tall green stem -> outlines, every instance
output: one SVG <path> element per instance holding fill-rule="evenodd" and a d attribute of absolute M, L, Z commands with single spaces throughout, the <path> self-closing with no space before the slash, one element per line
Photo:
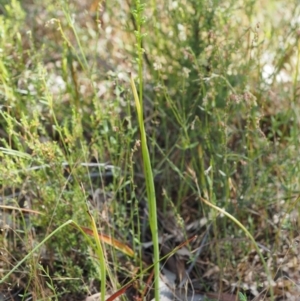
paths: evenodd
<path fill-rule="evenodd" d="M 154 260 L 155 290 L 155 300 L 159 301 L 159 272 L 160 274 L 159 265 L 159 251 L 158 232 L 157 215 L 156 200 L 154 183 L 149 152 L 147 145 L 146 135 L 143 118 L 141 106 L 135 85 L 133 76 L 131 76 L 131 84 L 133 92 L 137 110 L 140 130 L 141 138 L 141 144 L 143 160 L 144 170 L 145 177 L 149 210 L 150 228 L 151 228 L 153 245 L 154 253 Z"/>
<path fill-rule="evenodd" d="M 155 278 L 154 282 L 155 292 L 155 300 L 159 301 L 159 276 L 160 272 L 159 265 L 159 248 L 158 235 L 157 214 L 155 190 L 152 170 L 150 157 L 148 148 L 144 123 L 143 106 L 143 56 L 144 50 L 142 47 L 142 41 L 145 36 L 142 32 L 142 25 L 146 22 L 143 16 L 144 6 L 139 0 L 135 0 L 136 8 L 132 12 L 137 24 L 137 29 L 135 32 L 136 40 L 138 69 L 139 91 L 139 96 L 137 92 L 133 77 L 131 74 L 131 84 L 137 110 L 141 139 L 141 143 L 143 162 L 148 202 L 149 212 L 149 219 L 152 236 L 154 255 L 154 272 Z"/>

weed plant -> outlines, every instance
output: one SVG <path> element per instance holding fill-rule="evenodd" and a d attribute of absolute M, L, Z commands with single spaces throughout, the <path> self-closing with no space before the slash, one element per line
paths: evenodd
<path fill-rule="evenodd" d="M 299 162 L 299 8 L 294 1 L 212 1 L 198 0 L 141 2 L 137 1 L 91 1 L 87 4 L 80 1 L 13 1 L 0 2 L 0 214 L 1 237 L 0 292 L 10 291 L 24 298 L 30 295 L 35 300 L 64 300 L 76 296 L 82 298 L 100 291 L 102 300 L 134 279 L 134 286 L 122 298 L 129 300 L 146 291 L 151 261 L 147 260 L 144 244 L 152 240 L 155 269 L 156 300 L 159 300 L 159 242 L 172 215 L 185 240 L 196 233 L 199 237 L 212 225 L 202 259 L 218 267 L 218 272 L 209 290 L 225 291 L 235 281 L 239 262 L 256 247 L 263 245 L 272 254 L 283 248 L 282 229 L 290 239 L 296 234 L 298 225 Z M 240 287 L 234 286 L 242 301 L 252 294 L 251 289 L 240 292 L 244 278 L 239 275 Z M 205 283 L 203 266 L 196 264 L 191 275 Z M 265 265 L 263 273 L 273 278 L 273 267 Z M 137 92 L 134 96 L 130 74 L 136 79 Z M 124 244 L 134 251 L 132 258 L 124 250 Z M 93 237 L 89 238 L 83 227 L 93 229 Z M 105 243 L 105 236 L 112 238 L 112 243 Z M 140 139 L 148 148 L 148 152 L 140 145 Z M 200 246 L 191 244 L 187 247 L 192 250 Z M 265 298 L 275 299 L 269 291 Z M 197 224 L 190 232 L 188 225 Z M 151 291 L 145 298 L 151 300 Z"/>

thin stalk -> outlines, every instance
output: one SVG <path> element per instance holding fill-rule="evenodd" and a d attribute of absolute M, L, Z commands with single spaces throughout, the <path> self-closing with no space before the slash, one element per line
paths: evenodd
<path fill-rule="evenodd" d="M 95 221 L 92 215 L 88 211 L 89 216 L 90 216 L 93 233 L 96 244 L 96 250 L 95 250 L 98 256 L 100 263 L 100 267 L 101 287 L 101 301 L 105 301 L 106 285 L 106 268 L 104 254 L 102 246 L 100 242 L 99 236 L 98 234 L 97 227 L 95 223 Z"/>
<path fill-rule="evenodd" d="M 132 12 L 137 24 L 137 29 L 135 32 L 137 43 L 136 42 L 138 68 L 139 90 L 139 96 L 134 81 L 133 75 L 131 73 L 131 85 L 135 101 L 138 117 L 141 139 L 141 145 L 145 178 L 149 211 L 150 226 L 151 230 L 154 253 L 154 274 L 155 300 L 159 301 L 159 277 L 160 273 L 159 264 L 159 246 L 158 235 L 157 214 L 155 189 L 150 157 L 148 148 L 144 123 L 143 106 L 143 58 L 144 50 L 142 47 L 142 40 L 147 35 L 142 33 L 142 26 L 145 22 L 145 18 L 143 17 L 144 5 L 140 0 L 135 0 L 136 8 Z"/>
<path fill-rule="evenodd" d="M 135 85 L 133 76 L 131 74 L 131 85 L 134 97 L 137 110 L 139 124 L 141 137 L 141 144 L 143 160 L 144 171 L 146 183 L 147 194 L 149 210 L 150 226 L 152 234 L 153 247 L 154 251 L 154 273 L 155 277 L 154 281 L 155 293 L 155 300 L 159 301 L 159 276 L 160 272 L 159 265 L 159 249 L 158 232 L 157 215 L 156 200 L 154 182 L 149 152 L 147 145 L 146 132 L 145 133 L 144 121 L 142 112 L 141 105 Z"/>

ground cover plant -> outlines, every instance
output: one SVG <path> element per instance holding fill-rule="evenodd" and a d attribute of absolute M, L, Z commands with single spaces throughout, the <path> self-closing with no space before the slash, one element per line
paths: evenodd
<path fill-rule="evenodd" d="M 179 300 L 299 300 L 299 167 L 299 5 L 294 1 L 215 1 L 195 0 L 173 1 L 156 0 L 152 1 L 69 1 L 1 0 L 0 5 L 0 258 L 0 300 L 171 300 L 175 296 Z"/>

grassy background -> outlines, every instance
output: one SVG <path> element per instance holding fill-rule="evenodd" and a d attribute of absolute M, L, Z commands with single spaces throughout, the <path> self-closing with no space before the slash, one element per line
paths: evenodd
<path fill-rule="evenodd" d="M 269 249 L 267 257 L 282 250 L 285 243 L 297 235 L 298 222 L 299 164 L 299 8 L 294 1 L 206 1 L 202 0 L 168 1 L 155 0 L 145 4 L 143 28 L 143 102 L 145 125 L 155 184 L 160 230 L 159 236 L 175 228 L 178 240 L 169 244 L 169 251 L 192 235 L 200 235 L 190 250 L 199 247 L 205 230 L 211 227 L 205 249 L 193 270 L 191 279 L 201 279 L 201 290 L 226 291 L 231 287 L 242 289 L 250 299 L 253 294 L 250 285 L 259 283 L 265 276 L 258 272 L 255 280 L 247 278 L 249 267 L 243 268 L 243 257 L 251 256 L 252 246 L 238 227 L 201 202 L 201 197 L 230 213 L 244 225 L 261 245 Z M 111 293 L 136 276 L 138 268 L 143 269 L 141 243 L 151 240 L 147 219 L 146 190 L 135 105 L 130 85 L 130 73 L 138 74 L 136 37 L 137 24 L 131 12 L 136 6 L 135 1 L 54 1 L 16 1 L 0 1 L 0 130 L 1 162 L 0 169 L 1 205 L 33 209 L 44 215 L 21 214 L 14 210 L 2 210 L 1 260 L 0 278 L 6 274 L 44 238 L 69 219 L 83 226 L 90 227 L 89 207 L 101 232 L 132 246 L 137 255 L 131 261 L 112 247 L 104 245 L 108 275 L 107 288 Z M 35 300 L 65 299 L 85 296 L 100 290 L 99 265 L 91 244 L 74 228 L 66 227 L 46 243 L 1 286 L 1 291 L 21 287 L 21 295 L 31 294 Z M 133 295 L 141 293 L 145 285 L 145 277 L 139 276 Z M 218 271 L 205 278 L 202 274 L 216 266 Z M 271 271 L 277 269 L 274 261 L 269 267 Z"/>

